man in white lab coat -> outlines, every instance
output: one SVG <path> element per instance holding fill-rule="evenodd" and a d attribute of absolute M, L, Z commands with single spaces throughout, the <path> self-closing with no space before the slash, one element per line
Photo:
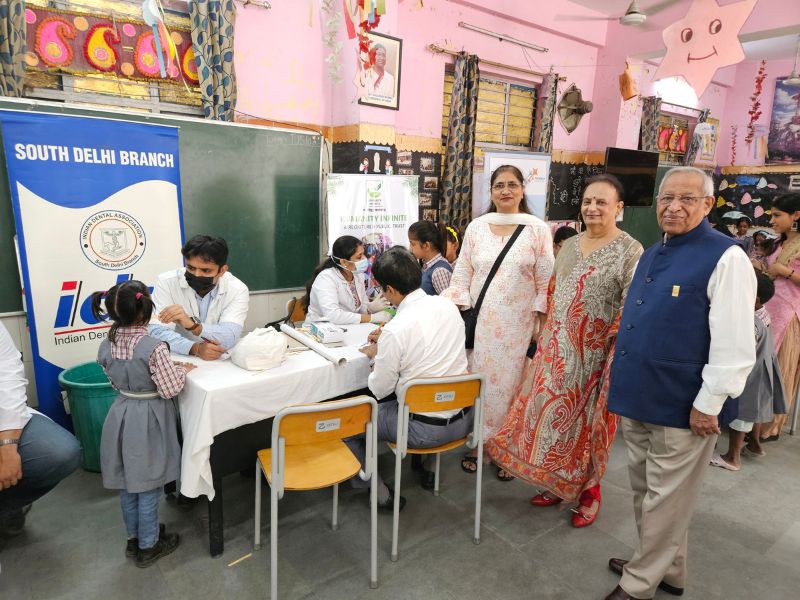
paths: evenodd
<path fill-rule="evenodd" d="M 224 239 L 203 235 L 196 235 L 183 246 L 182 251 L 186 266 L 159 275 L 153 295 L 155 307 L 150 327 L 150 334 L 168 343 L 171 351 L 180 354 L 197 356 L 205 360 L 215 360 L 235 345 L 241 336 L 249 305 L 249 291 L 246 285 L 227 270 L 228 248 Z"/>

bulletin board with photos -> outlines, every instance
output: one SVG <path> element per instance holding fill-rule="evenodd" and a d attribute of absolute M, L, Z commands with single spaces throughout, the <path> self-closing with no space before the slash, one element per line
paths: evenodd
<path fill-rule="evenodd" d="M 426 220 L 437 221 L 440 207 L 439 175 L 441 171 L 441 155 L 437 153 L 431 153 L 402 150 L 396 154 L 397 169 L 396 174 L 401 175 L 419 175 L 419 197 L 420 219 Z"/>
<path fill-rule="evenodd" d="M 383 145 L 360 142 L 340 142 L 333 145 L 332 166 L 332 173 L 359 173 L 369 175 L 417 175 L 419 183 L 419 218 L 424 220 L 439 221 L 441 154 L 406 150 L 396 150 L 395 145 Z"/>

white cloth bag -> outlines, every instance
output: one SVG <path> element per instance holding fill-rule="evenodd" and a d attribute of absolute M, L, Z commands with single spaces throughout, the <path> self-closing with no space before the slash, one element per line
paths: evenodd
<path fill-rule="evenodd" d="M 239 341 L 231 351 L 231 359 L 233 363 L 243 369 L 260 371 L 275 368 L 282 363 L 287 353 L 288 345 L 286 337 L 281 333 L 272 328 L 257 328 Z"/>

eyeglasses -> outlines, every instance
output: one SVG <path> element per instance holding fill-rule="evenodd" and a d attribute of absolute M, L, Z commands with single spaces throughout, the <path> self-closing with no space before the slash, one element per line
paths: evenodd
<path fill-rule="evenodd" d="M 522 187 L 519 183 L 513 182 L 509 182 L 508 184 L 500 183 L 495 183 L 492 187 L 492 191 L 501 191 L 507 189 L 510 191 L 514 191 L 518 190 Z"/>
<path fill-rule="evenodd" d="M 684 196 L 664 195 L 657 198 L 657 203 L 663 206 L 667 206 L 673 203 L 677 199 L 679 203 L 683 206 L 690 206 L 696 204 L 697 201 L 705 198 L 705 196 Z"/>

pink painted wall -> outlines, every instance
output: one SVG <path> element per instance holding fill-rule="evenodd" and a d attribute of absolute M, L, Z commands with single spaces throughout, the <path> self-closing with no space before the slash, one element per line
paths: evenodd
<path fill-rule="evenodd" d="M 755 79 L 759 66 L 759 61 L 749 61 L 738 64 L 736 71 L 735 83 L 729 93 L 721 124 L 721 138 L 718 143 L 717 161 L 722 167 L 730 164 L 731 135 L 730 126 L 735 124 L 738 128 L 736 158 L 736 165 L 745 165 L 764 164 L 763 158 L 753 156 L 755 148 L 749 146 L 744 142 L 751 104 L 750 97 L 754 91 Z M 763 85 L 763 90 L 760 98 L 762 115 L 756 123 L 768 131 L 772 110 L 776 78 L 789 76 L 793 66 L 793 59 L 767 61 L 766 70 L 767 77 Z"/>
<path fill-rule="evenodd" d="M 456 50 L 465 50 L 484 59 L 546 73 L 551 66 L 568 80 L 559 84 L 559 91 L 563 91 L 573 82 L 584 91 L 585 98 L 591 99 L 598 50 L 594 43 L 583 42 L 555 33 L 550 28 L 532 25 L 534 10 L 537 23 L 555 24 L 556 11 L 552 6 L 544 7 L 542 2 L 532 3 L 526 11 L 517 2 L 487 1 L 463 2 L 427 0 L 422 10 L 417 3 L 408 0 L 400 5 L 400 35 L 404 40 L 404 68 L 400 110 L 395 123 L 398 132 L 436 138 L 441 131 L 443 80 L 445 65 L 454 63 L 453 56 L 431 53 L 426 47 L 431 43 Z M 592 114 L 584 118 L 577 130 L 570 135 L 556 123 L 553 147 L 559 149 L 584 150 L 586 146 Z M 548 48 L 547 54 L 522 48 L 518 45 L 459 27 L 461 21 Z M 480 73 L 531 85 L 541 83 L 541 77 L 527 75 L 483 64 Z M 591 37 L 598 39 L 603 28 L 578 21 L 572 31 L 582 30 L 591 33 Z M 568 4 L 571 14 L 587 14 L 585 10 L 572 11 L 573 4 Z M 498 16 L 506 11 L 515 18 Z M 530 19 L 518 18 L 526 12 Z"/>
<path fill-rule="evenodd" d="M 637 99 L 624 103 L 618 93 L 617 75 L 623 71 L 625 61 L 634 56 L 657 56 L 665 50 L 660 29 L 685 15 L 689 3 L 679 3 L 648 19 L 650 30 L 622 26 L 613 20 L 609 25 L 606 45 L 600 49 L 593 94 L 597 99 L 588 140 L 588 150 L 600 150 L 613 142 L 622 147 L 637 147 L 641 108 Z M 665 100 L 700 108 L 709 107 L 711 116 L 724 121 L 731 98 L 743 98 L 746 103 L 752 89 L 752 79 L 743 92 L 738 77 L 738 66 L 727 67 L 716 72 L 712 83 L 700 99 L 688 97 L 678 89 L 664 84 L 657 86 L 652 78 L 656 70 L 658 58 L 646 62 L 631 60 L 639 86 L 640 96 L 659 95 Z M 800 2 L 785 2 L 781 0 L 760 0 L 743 27 L 741 35 L 746 37 L 763 35 L 800 22 Z M 720 153 L 722 141 L 718 145 L 717 161 L 724 165 Z M 739 0 L 719 0 L 721 6 Z M 722 136 L 727 135 L 727 126 Z"/>
<path fill-rule="evenodd" d="M 270 10 L 254 6 L 238 7 L 234 38 L 238 93 L 237 110 L 263 119 L 324 125 L 331 121 L 331 84 L 326 72 L 324 60 L 328 49 L 323 45 L 321 21 L 317 2 L 313 12 L 310 27 L 307 8 L 284 2 L 273 2 Z"/>
<path fill-rule="evenodd" d="M 377 31 L 403 39 L 400 110 L 394 111 L 358 105 L 355 97 L 356 41 L 347 39 L 343 23 L 340 30 L 343 83 L 331 84 L 324 59 L 330 53 L 323 43 L 324 15 L 314 1 L 309 21 L 308 6 L 274 1 L 271 11 L 252 6 L 239 9 L 235 35 L 239 98 L 237 110 L 265 119 L 330 126 L 369 123 L 393 125 L 398 133 L 436 138 L 440 135 L 444 70 L 454 57 L 429 52 L 428 43 L 479 54 L 480 58 L 545 72 L 552 67 L 568 80 L 560 83 L 559 92 L 574 82 L 595 105 L 595 110 L 584 118 L 578 129 L 569 136 L 556 122 L 553 148 L 571 150 L 601 150 L 610 145 L 636 147 L 641 111 L 638 99 L 625 103 L 619 98 L 617 78 L 629 56 L 657 53 L 663 47 L 660 30 L 649 31 L 621 26 L 614 21 L 565 21 L 565 15 L 588 17 L 599 14 L 564 0 L 522 3 L 517 0 L 426 0 L 422 9 L 416 0 L 387 0 L 387 13 Z M 670 98 L 671 91 L 658 90 L 664 99 L 711 109 L 711 115 L 721 119 L 722 132 L 717 159 L 720 164 L 728 164 L 729 125 L 736 122 L 743 132 L 757 63 L 750 62 L 718 71 L 711 86 L 699 100 Z M 743 30 L 747 35 L 800 22 L 800 2 L 760 0 Z M 791 60 L 770 62 L 762 101 L 764 126 L 768 124 L 775 78 L 791 71 Z M 549 52 L 541 53 L 458 27 L 459 20 L 549 48 Z M 642 96 L 657 92 L 653 78 L 656 62 L 631 61 Z M 485 75 L 536 85 L 541 79 L 486 65 L 480 71 Z M 680 3 L 651 19 L 653 25 L 666 25 L 685 14 L 686 3 Z"/>
<path fill-rule="evenodd" d="M 574 81 L 590 100 L 594 81 L 598 47 L 605 37 L 606 22 L 570 22 L 568 28 L 558 18 L 561 13 L 582 16 L 598 14 L 571 3 L 532 3 L 521 10 L 518 2 L 481 0 L 466 3 L 459 0 L 427 0 L 421 9 L 416 1 L 387 0 L 387 14 L 376 31 L 403 39 L 400 110 L 394 111 L 358 105 L 352 80 L 355 75 L 356 41 L 346 39 L 344 24 L 340 29 L 343 82 L 334 86 L 329 80 L 324 61 L 329 52 L 322 42 L 323 30 L 317 2 L 314 7 L 310 27 L 307 9 L 276 2 L 270 11 L 254 7 L 239 9 L 235 34 L 238 87 L 238 110 L 261 118 L 335 126 L 361 122 L 394 125 L 398 133 L 438 138 L 441 130 L 444 65 L 454 62 L 453 56 L 430 53 L 426 45 L 433 43 L 458 50 L 465 49 L 486 59 L 540 71 L 547 71 L 551 65 L 568 80 L 560 84 L 561 91 Z M 556 124 L 554 148 L 582 150 L 586 148 L 592 114 L 588 115 L 571 136 Z M 541 53 L 504 42 L 458 27 L 459 20 L 550 48 L 549 53 Z M 484 65 L 482 73 L 529 84 L 538 84 L 542 79 Z M 558 29 L 569 29 L 570 35 L 558 33 Z"/>

